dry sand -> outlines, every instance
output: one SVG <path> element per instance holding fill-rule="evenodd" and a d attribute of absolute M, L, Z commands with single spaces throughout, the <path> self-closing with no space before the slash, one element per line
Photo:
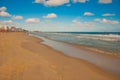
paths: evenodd
<path fill-rule="evenodd" d="M 0 33 L 0 80 L 119 80 L 120 78 L 116 76 L 106 72 L 98 68 L 97 67 L 82 60 L 69 57 L 62 54 L 62 53 L 55 50 L 45 45 L 39 43 L 42 41 L 42 40 L 26 35 L 26 33 L 14 32 L 15 33 Z"/>

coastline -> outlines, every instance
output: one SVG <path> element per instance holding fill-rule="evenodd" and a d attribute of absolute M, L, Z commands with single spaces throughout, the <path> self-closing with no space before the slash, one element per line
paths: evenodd
<path fill-rule="evenodd" d="M 0 34 L 0 42 L 4 42 L 1 44 L 0 45 L 0 52 L 1 50 L 0 57 L 1 55 L 0 62 L 0 79 L 5 79 L 10 80 L 10 79 L 14 80 L 19 79 L 22 77 L 22 80 L 41 80 L 39 79 L 46 80 L 81 80 L 79 79 L 86 80 L 119 80 L 119 77 L 106 72 L 98 68 L 94 65 L 87 62 L 86 61 L 70 57 L 69 57 L 65 55 L 59 51 L 57 51 L 54 49 L 48 46 L 41 43 L 44 40 L 41 40 L 41 39 L 29 36 L 25 33 L 19 33 L 15 32 L 17 33 L 5 33 Z M 14 44 L 13 42 L 14 40 Z"/>
<path fill-rule="evenodd" d="M 81 59 L 90 63 L 91 64 L 93 64 L 98 67 L 105 71 L 107 71 L 109 73 L 115 74 L 119 76 L 120 72 L 120 67 L 119 69 L 120 65 L 120 58 L 118 58 L 118 57 L 106 54 L 102 54 L 96 51 L 92 51 L 87 48 L 89 47 L 82 46 L 82 47 L 79 45 L 77 45 L 65 42 L 54 40 L 51 39 L 47 37 L 42 37 L 32 34 L 29 35 L 42 39 L 43 41 L 42 43 L 54 49 L 55 50 L 62 52 L 63 55 L 64 53 L 64 55 L 79 59 Z"/>
<path fill-rule="evenodd" d="M 100 50 L 96 48 L 91 47 L 79 44 L 71 43 L 63 41 L 59 41 L 51 39 L 47 37 L 44 38 L 46 38 L 54 41 L 61 42 L 66 44 L 71 45 L 77 48 L 81 48 L 81 49 L 85 50 L 96 53 L 100 54 L 106 56 L 104 55 L 108 56 L 120 59 L 120 53 L 113 53 L 101 50 Z"/>

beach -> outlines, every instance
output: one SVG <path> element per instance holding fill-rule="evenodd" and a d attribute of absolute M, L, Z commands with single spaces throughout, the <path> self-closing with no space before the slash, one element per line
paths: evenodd
<path fill-rule="evenodd" d="M 46 45 L 41 43 L 44 40 L 29 36 L 28 35 L 28 34 L 24 32 L 10 32 L 6 33 L 0 33 L 0 80 L 119 80 L 120 78 L 120 77 L 107 72 L 99 68 L 92 64 L 81 59 L 78 59 L 70 57 L 65 55 L 61 52 L 54 49 Z"/>

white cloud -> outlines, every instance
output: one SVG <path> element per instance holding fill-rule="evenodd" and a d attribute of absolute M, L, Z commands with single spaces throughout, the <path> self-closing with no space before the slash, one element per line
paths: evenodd
<path fill-rule="evenodd" d="M 95 26 L 95 23 L 93 22 L 82 22 L 78 20 L 76 20 L 76 19 L 72 21 L 74 24 L 80 27 L 84 27 Z"/>
<path fill-rule="evenodd" d="M 11 16 L 8 12 L 2 11 L 0 12 L 0 16 L 6 17 L 10 17 Z"/>
<path fill-rule="evenodd" d="M 0 16 L 5 17 L 10 17 L 11 16 L 7 11 L 6 13 L 7 8 L 3 6 L 4 7 L 0 7 Z"/>
<path fill-rule="evenodd" d="M 78 3 L 77 2 L 81 3 L 85 3 L 91 0 L 36 0 L 33 2 L 36 3 L 42 4 L 46 6 L 59 6 L 64 4 L 68 4 L 67 3 L 70 4 L 71 1 L 74 3 Z M 112 0 L 98 0 L 99 3 L 106 4 L 112 3 Z M 70 5 L 68 5 L 68 6 L 69 6 Z"/>
<path fill-rule="evenodd" d="M 12 19 L 15 20 L 23 19 L 23 17 L 21 16 L 13 16 Z"/>
<path fill-rule="evenodd" d="M 5 20 L 7 21 L 3 21 L 0 23 L 5 24 L 12 24 L 14 22 L 11 20 Z"/>
<path fill-rule="evenodd" d="M 29 23 L 39 23 L 41 21 L 37 18 L 29 18 L 24 22 Z"/>
<path fill-rule="evenodd" d="M 52 6 L 57 6 L 62 5 L 69 2 L 69 0 L 50 0 L 46 1 L 45 5 Z"/>
<path fill-rule="evenodd" d="M 64 4 L 69 3 L 69 0 L 35 0 L 35 3 L 41 3 L 47 6 L 59 6 Z"/>
<path fill-rule="evenodd" d="M 73 0 L 74 3 L 78 2 L 83 3 L 84 3 L 88 0 Z"/>
<path fill-rule="evenodd" d="M 0 7 L 0 11 L 6 11 L 7 9 L 7 8 L 3 6 L 4 7 Z"/>
<path fill-rule="evenodd" d="M 99 3 L 107 4 L 112 3 L 112 0 L 99 0 Z"/>
<path fill-rule="evenodd" d="M 88 12 L 86 12 L 85 11 L 84 16 L 94 16 L 94 13 Z"/>
<path fill-rule="evenodd" d="M 104 14 L 101 16 L 115 16 L 117 14 L 113 14 L 108 13 Z"/>
<path fill-rule="evenodd" d="M 44 18 L 56 18 L 58 16 L 54 13 L 50 13 L 52 14 L 49 14 L 45 16 L 42 17 Z"/>
<path fill-rule="evenodd" d="M 96 19 L 93 21 L 95 21 L 106 24 L 119 24 L 119 21 L 115 20 L 102 19 Z"/>
<path fill-rule="evenodd" d="M 35 0 L 35 3 L 44 3 L 46 1 L 44 0 Z"/>

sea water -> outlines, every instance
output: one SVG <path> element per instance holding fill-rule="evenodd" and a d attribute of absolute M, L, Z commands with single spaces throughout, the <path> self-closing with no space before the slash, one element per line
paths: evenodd
<path fill-rule="evenodd" d="M 31 32 L 34 34 L 39 36 L 48 38 L 54 40 L 66 42 L 68 43 L 79 44 L 83 46 L 85 46 L 98 49 L 99 50 L 105 51 L 107 52 L 120 54 L 120 32 L 53 32 L 55 33 L 51 32 Z"/>
<path fill-rule="evenodd" d="M 102 69 L 110 73 L 120 76 L 120 59 L 119 58 L 111 57 L 110 56 L 105 56 L 100 54 L 97 54 L 95 52 L 89 51 L 88 50 L 83 50 L 83 49 L 77 48 L 75 46 L 72 46 L 68 44 L 59 41 L 69 42 L 69 43 L 76 43 L 76 44 L 80 44 L 80 45 L 87 45 L 88 46 L 89 45 L 90 46 L 91 45 L 91 46 L 96 48 L 96 47 L 98 48 L 101 47 L 101 49 L 103 49 L 104 50 L 104 48 L 110 49 L 108 51 L 110 51 L 111 47 L 113 50 L 117 50 L 117 51 L 115 51 L 115 52 L 118 52 L 118 55 L 120 52 L 119 52 L 119 47 L 120 45 L 119 44 L 120 43 L 119 34 L 93 34 L 91 33 L 91 34 L 89 34 L 87 33 L 87 34 L 84 33 L 84 34 L 83 33 L 45 33 L 45 32 L 32 32 L 29 34 L 30 36 L 34 36 L 42 39 L 42 40 L 45 40 L 43 42 L 41 42 L 41 44 L 45 44 L 45 45 L 48 45 L 50 47 L 54 48 L 55 50 L 59 51 L 65 54 L 65 55 L 67 55 L 67 56 L 75 57 L 75 58 L 81 59 L 89 62 L 96 65 L 96 66 L 100 67 Z M 104 46 L 102 47 L 102 46 L 100 46 L 98 47 L 99 43 L 100 45 L 107 45 L 107 47 Z M 113 44 L 115 46 L 115 48 L 112 48 L 113 47 Z M 118 43 L 118 44 L 114 44 L 114 42 Z M 118 46 L 117 48 L 116 45 Z M 105 38 L 107 38 L 106 40 Z M 115 49 L 118 48 L 118 49 Z M 106 37 L 104 38 L 104 37 Z M 113 40 L 113 39 L 115 39 Z M 111 43 L 113 43 L 111 44 Z M 105 50 L 107 50 L 105 49 Z M 103 38 L 103 39 L 102 38 Z M 109 46 L 108 46 L 109 45 Z M 113 52 L 114 52 L 114 51 Z"/>

